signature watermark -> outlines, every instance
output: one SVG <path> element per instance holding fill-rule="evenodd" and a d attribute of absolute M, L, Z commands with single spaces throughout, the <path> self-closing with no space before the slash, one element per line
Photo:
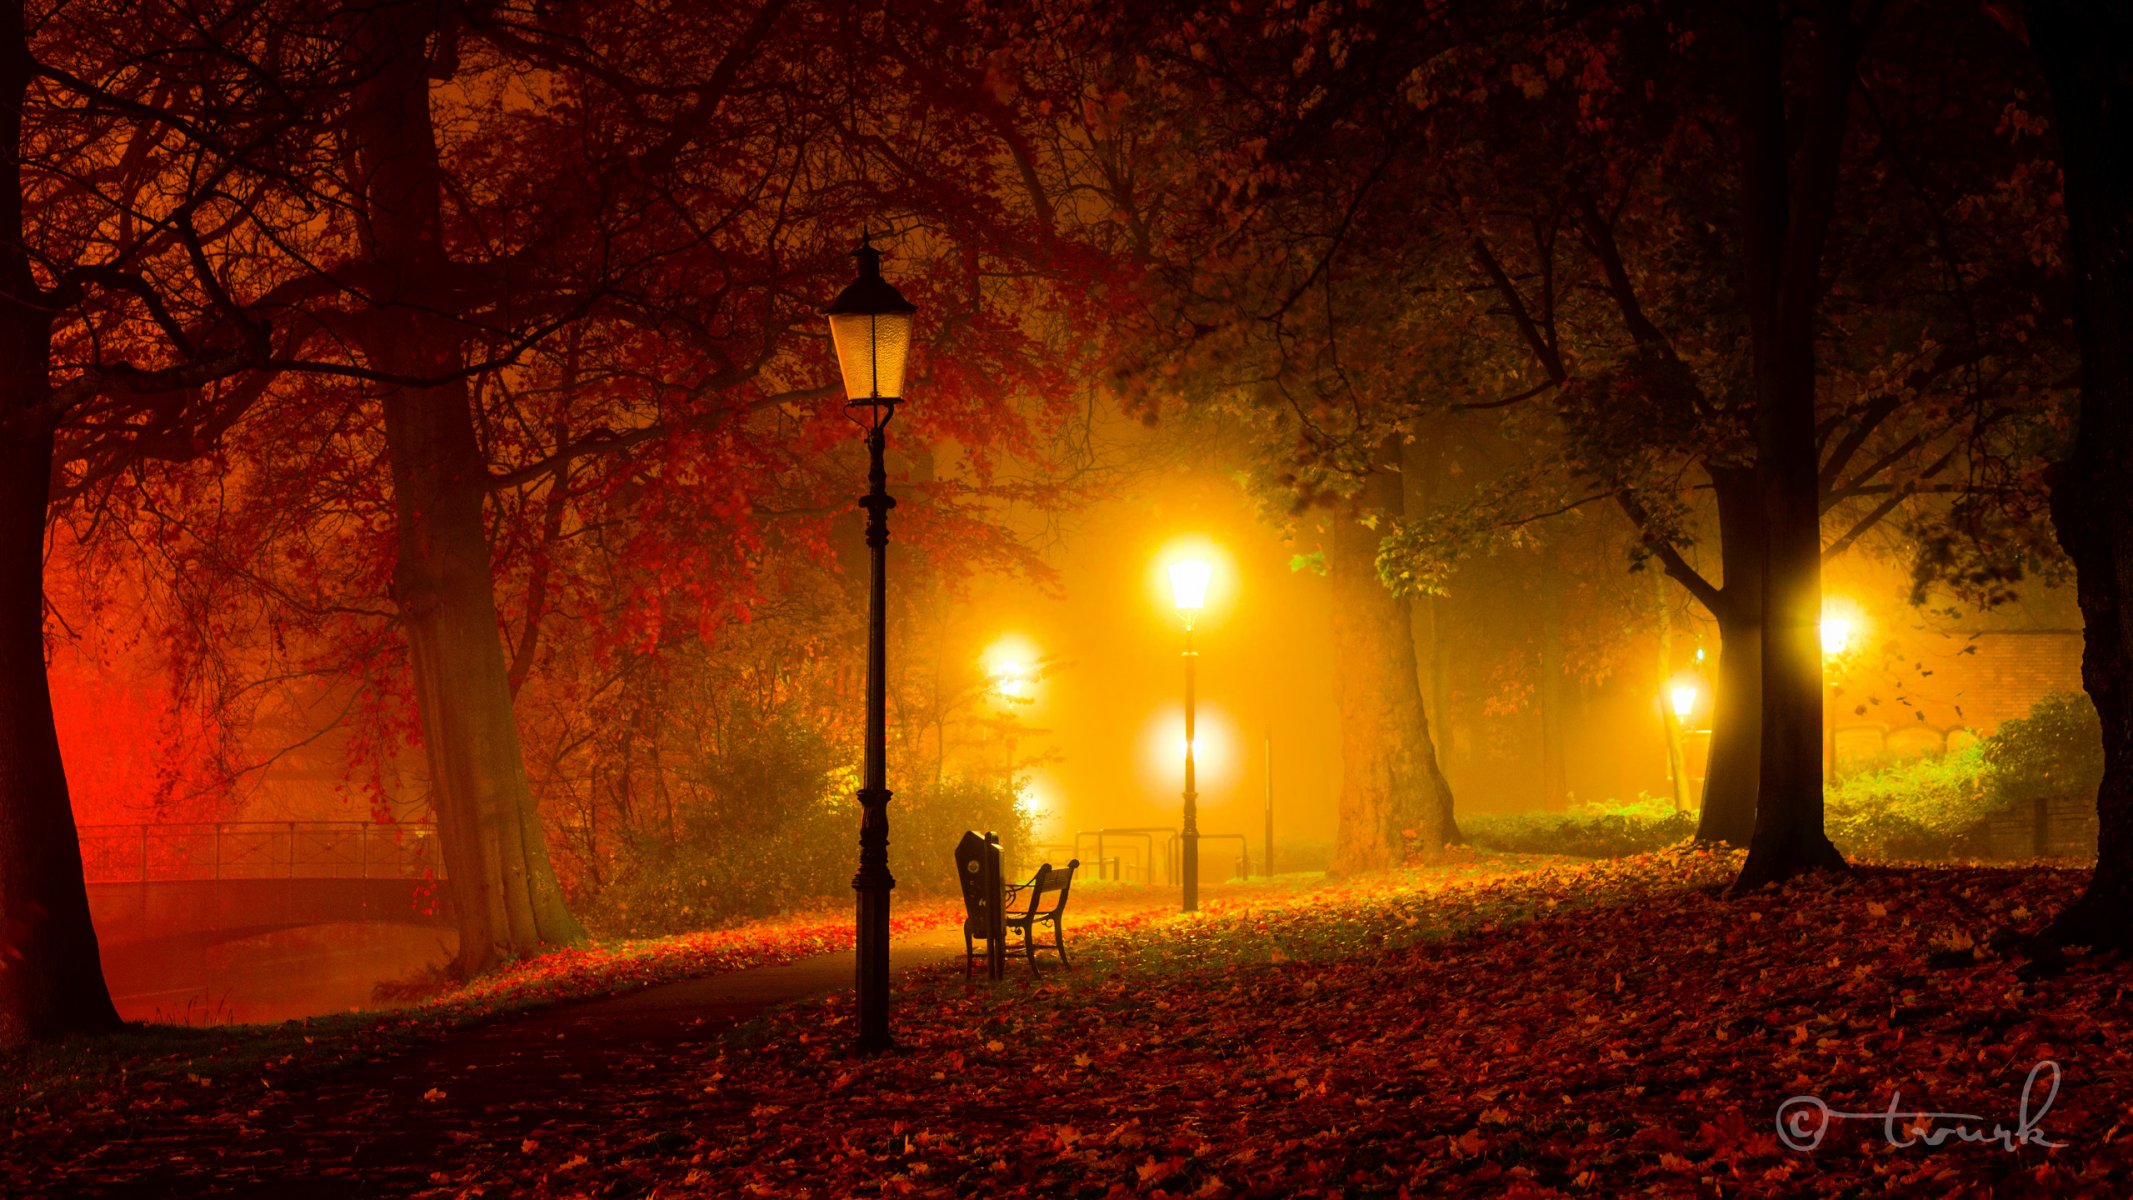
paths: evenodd
<path fill-rule="evenodd" d="M 1880 1121 L 1888 1144 L 1898 1149 L 1918 1145 L 1936 1147 L 1948 1142 L 1994 1144 L 2010 1152 L 2021 1146 L 2058 1147 L 2065 1143 L 2048 1140 L 2041 1126 L 2058 1095 L 2062 1072 L 2055 1061 L 2045 1059 L 2031 1068 L 2020 1094 L 2016 1123 L 2012 1127 L 1977 1114 L 1905 1110 L 1900 1091 L 1893 1092 L 1885 1110 L 1852 1112 L 1833 1109 L 1814 1095 L 1796 1095 L 1786 1100 L 1777 1111 L 1776 1122 L 1780 1141 L 1791 1150 L 1806 1152 L 1816 1150 L 1832 1123 L 1845 1120 Z M 2036 1096 L 2041 1082 L 2045 1086 L 2040 1102 Z"/>

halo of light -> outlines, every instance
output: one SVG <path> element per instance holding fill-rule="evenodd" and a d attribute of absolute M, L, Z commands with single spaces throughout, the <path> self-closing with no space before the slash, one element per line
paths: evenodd
<path fill-rule="evenodd" d="M 1175 614 L 1193 623 L 1226 607 L 1236 595 L 1237 574 L 1233 558 L 1221 545 L 1202 535 L 1188 535 L 1171 540 L 1151 561 L 1148 582 L 1150 593 L 1161 611 Z"/>
<path fill-rule="evenodd" d="M 1678 720 L 1687 720 L 1695 712 L 1701 688 L 1693 678 L 1678 677 L 1668 687 L 1668 699 L 1674 715 Z"/>
<path fill-rule="evenodd" d="M 1223 712 L 1202 703 L 1196 712 L 1193 745 L 1197 790 L 1203 794 L 1214 788 L 1225 787 L 1233 782 L 1238 765 L 1239 738 L 1234 722 Z M 1182 789 L 1185 746 L 1182 705 L 1169 707 L 1148 719 L 1141 738 L 1143 772 L 1156 792 L 1174 792 Z"/>
<path fill-rule="evenodd" d="M 1009 634 L 995 640 L 981 655 L 981 668 L 994 694 L 1011 703 L 1025 703 L 1033 699 L 1039 658 L 1033 643 L 1019 635 Z"/>
<path fill-rule="evenodd" d="M 1854 644 L 1863 625 L 1863 619 L 1856 605 L 1842 598 L 1826 598 L 1819 623 L 1819 635 L 1824 657 L 1836 657 L 1845 654 Z"/>

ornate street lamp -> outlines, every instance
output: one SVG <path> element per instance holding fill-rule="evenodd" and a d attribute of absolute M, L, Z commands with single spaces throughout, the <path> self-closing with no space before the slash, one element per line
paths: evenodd
<path fill-rule="evenodd" d="M 1184 783 L 1181 840 L 1182 912 L 1197 911 L 1198 856 L 1197 803 L 1195 750 L 1196 654 L 1192 639 L 1194 621 L 1204 607 L 1212 572 L 1209 562 L 1191 557 L 1172 561 L 1169 572 L 1174 604 L 1184 623 L 1185 705 Z"/>
<path fill-rule="evenodd" d="M 880 256 L 865 233 L 854 255 L 860 274 L 826 310 L 847 398 L 846 413 L 866 431 L 870 460 L 868 494 L 858 502 L 868 513 L 866 537 L 871 559 L 863 778 L 858 797 L 862 807 L 859 866 L 852 883 L 857 896 L 856 972 L 859 1018 L 857 1050 L 868 1053 L 889 1049 L 889 940 L 890 894 L 896 884 L 889 870 L 885 736 L 885 576 L 888 510 L 896 503 L 887 493 L 884 461 L 885 429 L 900 399 L 916 307 L 880 276 Z"/>

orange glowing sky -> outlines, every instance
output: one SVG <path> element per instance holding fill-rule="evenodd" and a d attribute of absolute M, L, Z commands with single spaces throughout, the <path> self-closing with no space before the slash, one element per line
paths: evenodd
<path fill-rule="evenodd" d="M 1182 467 L 1140 477 L 1116 495 L 1076 515 L 1047 558 L 1059 575 L 1059 594 L 1047 595 L 1022 583 L 982 580 L 968 598 L 967 617 L 986 645 L 1012 638 L 1026 654 L 1058 660 L 1018 710 L 1031 733 L 1021 737 L 1017 758 L 1032 763 L 1029 784 L 1042 813 L 1037 835 L 1045 842 L 1070 843 L 1075 832 L 1109 826 L 1178 825 L 1182 783 L 1183 625 L 1170 599 L 1166 552 L 1182 541 L 1198 541 L 1216 552 L 1206 609 L 1197 620 L 1200 826 L 1204 833 L 1246 833 L 1255 865 L 1262 856 L 1266 739 L 1273 735 L 1277 839 L 1331 837 L 1339 767 L 1325 580 L 1289 568 L 1292 551 L 1252 509 L 1234 481 L 1209 471 Z"/>

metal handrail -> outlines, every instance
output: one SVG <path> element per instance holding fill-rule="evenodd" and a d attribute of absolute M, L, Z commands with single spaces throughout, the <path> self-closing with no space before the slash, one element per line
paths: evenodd
<path fill-rule="evenodd" d="M 85 878 L 89 882 L 203 881 L 228 879 L 303 878 L 416 879 L 445 876 L 435 824 L 350 821 L 229 821 L 83 825 L 78 828 Z"/>
<path fill-rule="evenodd" d="M 1248 845 L 1245 834 L 1227 834 L 1201 833 L 1198 838 L 1203 842 L 1217 840 L 1236 840 L 1239 844 L 1236 878 L 1249 878 L 1249 864 Z"/>
<path fill-rule="evenodd" d="M 1166 870 L 1166 883 L 1175 882 L 1177 878 L 1172 861 L 1175 857 L 1175 844 L 1179 834 L 1173 827 L 1108 827 L 1090 831 L 1080 831 L 1075 834 L 1075 849 L 1078 857 L 1083 838 L 1095 838 L 1099 878 L 1106 878 L 1104 862 L 1116 860 L 1117 856 L 1105 854 L 1105 837 L 1137 837 L 1143 840 L 1145 847 L 1143 855 L 1145 882 L 1153 884 L 1153 864 L 1155 860 L 1154 839 L 1159 836 L 1165 840 L 1163 854 Z M 1115 870 L 1108 877 L 1116 878 Z"/>

